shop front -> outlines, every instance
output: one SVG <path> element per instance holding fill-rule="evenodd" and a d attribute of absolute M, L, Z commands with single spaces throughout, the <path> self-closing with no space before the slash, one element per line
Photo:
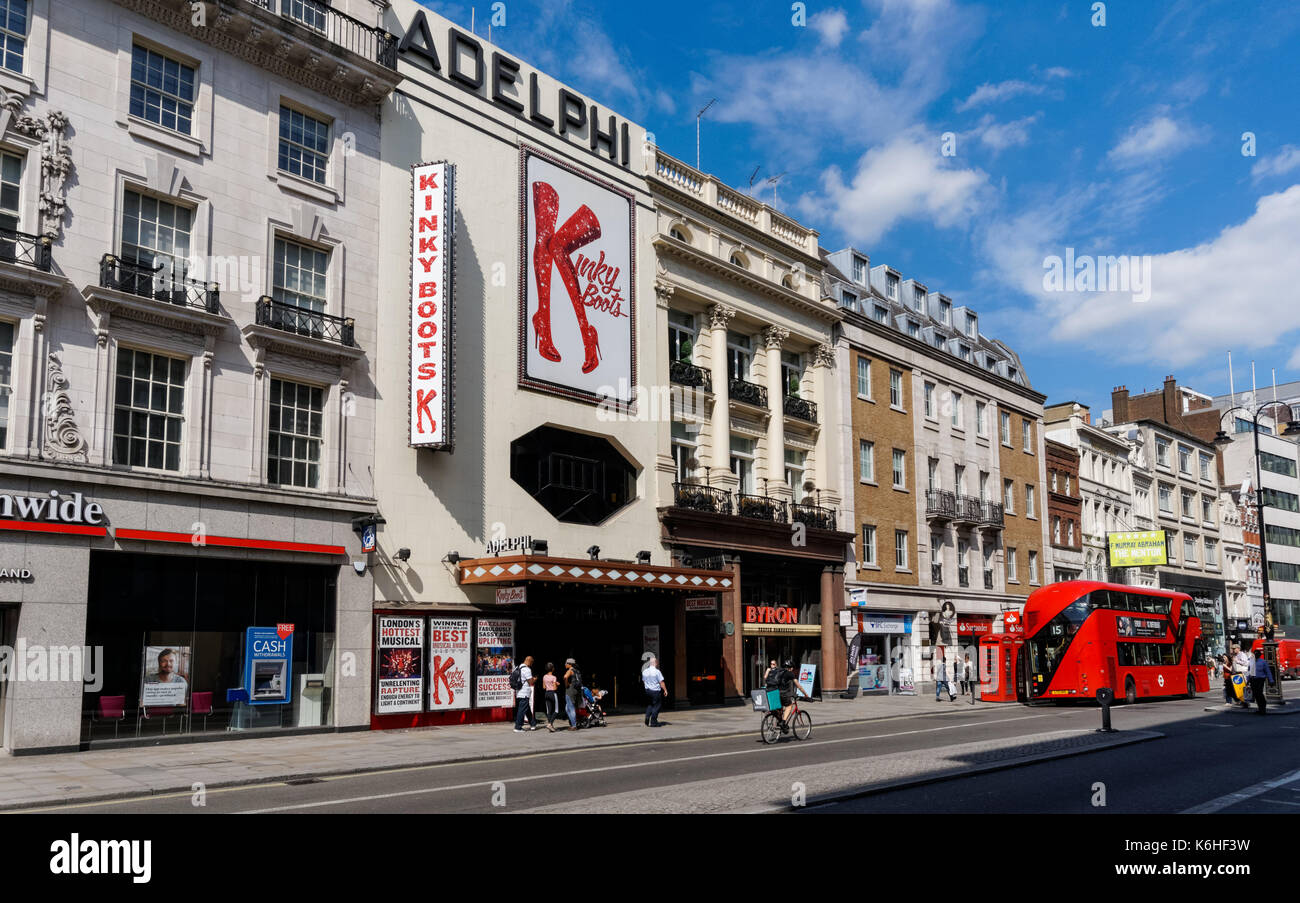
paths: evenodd
<path fill-rule="evenodd" d="M 1228 641 L 1224 620 L 1226 585 L 1223 580 L 1215 580 L 1182 573 L 1161 571 L 1159 579 L 1160 588 L 1176 592 L 1186 593 L 1191 596 L 1193 613 L 1201 620 L 1203 637 L 1206 649 L 1216 655 L 1228 651 Z"/>
<path fill-rule="evenodd" d="M 906 676 L 901 669 L 913 669 L 906 648 L 913 629 L 913 615 L 903 613 L 884 613 L 865 610 L 865 599 L 859 605 L 857 600 L 851 599 L 849 612 L 850 660 L 856 656 L 858 686 L 861 692 L 899 692 L 901 679 Z"/>

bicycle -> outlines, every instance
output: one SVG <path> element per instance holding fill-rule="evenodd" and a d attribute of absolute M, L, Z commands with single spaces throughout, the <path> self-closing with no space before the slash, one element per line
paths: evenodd
<path fill-rule="evenodd" d="M 767 712 L 761 722 L 760 729 L 760 735 L 765 744 L 774 744 L 780 737 L 784 722 L 781 709 Z M 791 730 L 797 740 L 805 740 L 811 735 L 812 727 L 812 721 L 809 714 L 799 709 L 798 702 L 798 692 L 796 692 L 792 710 L 789 717 Z"/>

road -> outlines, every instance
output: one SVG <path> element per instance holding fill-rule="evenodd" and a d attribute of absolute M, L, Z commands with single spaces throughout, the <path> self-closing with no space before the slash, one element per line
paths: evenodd
<path fill-rule="evenodd" d="M 761 745 L 756 730 L 741 735 L 532 754 L 483 762 L 390 770 L 289 784 L 278 783 L 211 790 L 197 806 L 193 794 L 177 794 L 57 807 L 42 811 L 157 814 L 254 813 L 436 813 L 801 811 L 806 814 L 924 812 L 1052 812 L 1177 813 L 1294 772 L 1300 717 L 1204 711 L 1212 696 L 1194 700 L 1151 703 L 1112 710 L 1118 739 L 1145 739 L 1139 743 L 1037 763 L 824 804 L 827 795 L 841 799 L 881 780 L 924 780 L 936 755 L 972 767 L 1005 767 L 1005 749 L 1022 741 L 1046 744 L 1093 742 L 1100 717 L 1096 708 L 1036 708 L 984 704 L 967 709 L 944 706 L 937 713 L 816 727 L 810 740 Z M 1300 780 L 1215 804 L 1221 812 L 1276 812 L 1300 808 Z M 1098 782 L 1104 785 L 1105 807 L 1095 806 Z"/>

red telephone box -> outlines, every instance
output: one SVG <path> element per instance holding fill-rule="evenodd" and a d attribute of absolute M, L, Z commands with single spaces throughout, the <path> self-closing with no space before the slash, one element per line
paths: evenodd
<path fill-rule="evenodd" d="M 979 642 L 981 681 L 981 701 L 1000 702 L 1024 702 L 1023 682 L 1020 678 L 1022 665 L 1021 660 L 1024 643 L 1023 634 L 1004 634 L 983 636 Z"/>

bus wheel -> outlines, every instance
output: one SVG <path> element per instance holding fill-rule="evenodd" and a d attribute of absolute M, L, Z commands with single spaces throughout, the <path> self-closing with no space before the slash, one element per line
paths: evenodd
<path fill-rule="evenodd" d="M 1196 699 L 1196 688 L 1194 680 L 1192 676 L 1189 676 L 1187 680 L 1187 699 Z"/>
<path fill-rule="evenodd" d="M 1134 680 L 1130 677 L 1126 679 L 1125 688 L 1125 701 L 1127 705 L 1134 705 L 1137 701 L 1137 694 Z"/>

